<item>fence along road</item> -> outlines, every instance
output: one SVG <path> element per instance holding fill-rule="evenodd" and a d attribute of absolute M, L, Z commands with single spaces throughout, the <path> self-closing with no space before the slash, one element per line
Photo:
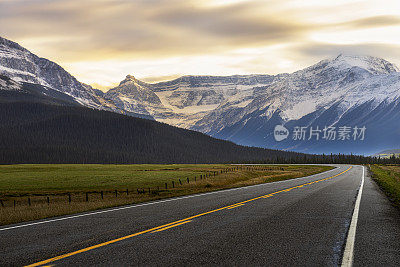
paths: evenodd
<path fill-rule="evenodd" d="M 68 264 L 91 265 L 99 264 L 114 265 L 145 265 L 222 264 L 305 265 L 337 265 L 341 264 L 347 236 L 362 178 L 363 166 L 341 166 L 334 170 L 313 176 L 274 183 L 247 187 L 161 201 L 100 212 L 83 214 L 78 217 L 68 216 L 35 224 L 26 225 L 22 224 L 0 231 L 1 255 L 0 264 L 29 265 L 34 266 Z M 369 252 L 363 249 L 363 226 L 356 229 L 355 247 L 353 259 L 354 263 L 364 263 L 370 258 L 366 256 Z M 389 225 L 382 224 L 380 229 L 394 229 L 394 236 L 376 234 L 376 238 L 390 243 L 395 249 L 399 239 L 396 217 Z M 364 224 L 364 209 L 368 209 L 368 203 L 361 196 L 358 224 Z M 400 254 L 391 252 L 384 255 L 389 265 L 396 263 Z M 365 188 L 363 194 L 375 193 L 376 188 Z M 378 264 L 381 259 L 378 257 L 374 259 Z M 365 183 L 369 185 L 369 176 Z M 359 242 L 361 249 L 356 248 Z"/>

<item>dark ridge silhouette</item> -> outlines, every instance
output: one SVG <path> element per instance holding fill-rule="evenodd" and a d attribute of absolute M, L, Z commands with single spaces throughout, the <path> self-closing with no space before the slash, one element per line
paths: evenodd
<path fill-rule="evenodd" d="M 236 145 L 232 142 L 216 139 L 201 133 L 172 126 L 154 121 L 127 116 L 106 111 L 102 111 L 76 106 L 67 106 L 59 103 L 23 102 L 0 102 L 0 164 L 37 163 L 115 163 L 123 164 L 144 163 L 351 163 L 396 162 L 400 159 L 388 159 L 368 158 L 352 155 L 313 155 Z"/>
<path fill-rule="evenodd" d="M 280 157 L 291 157 L 299 154 L 295 153 L 240 146 L 228 141 L 219 140 L 197 132 L 174 127 L 154 121 L 136 118 L 105 111 L 101 111 L 80 107 L 43 104 L 44 103 L 15 102 L 0 104 L 0 111 L 2 115 L 0 119 L 0 163 L 144 163 L 197 163 L 236 162 L 270 160 Z"/>

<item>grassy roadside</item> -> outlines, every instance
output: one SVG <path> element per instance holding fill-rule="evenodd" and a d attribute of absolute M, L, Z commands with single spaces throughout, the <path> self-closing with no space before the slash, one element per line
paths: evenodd
<path fill-rule="evenodd" d="M 326 171 L 333 168 L 328 166 L 293 165 L 271 166 L 243 166 L 238 168 L 231 165 L 218 165 L 213 165 L 18 165 L 0 166 L 0 199 L 3 203 L 0 207 L 0 225 L 15 223 L 104 208 L 192 194 L 283 180 L 306 176 Z"/>
<path fill-rule="evenodd" d="M 380 187 L 385 193 L 392 202 L 396 206 L 400 208 L 400 166 L 396 165 L 370 165 L 370 169 L 372 172 L 372 178 Z"/>

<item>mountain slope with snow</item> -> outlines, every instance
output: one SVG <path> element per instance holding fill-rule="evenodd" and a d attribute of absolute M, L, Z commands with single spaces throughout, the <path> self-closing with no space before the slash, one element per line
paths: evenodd
<path fill-rule="evenodd" d="M 212 136 L 233 141 L 245 145 L 292 150 L 315 153 L 372 153 L 400 146 L 400 121 L 399 117 L 400 81 L 399 69 L 393 64 L 383 59 L 368 56 L 348 55 L 340 55 L 334 58 L 323 60 L 314 65 L 290 74 L 267 75 L 199 76 L 184 76 L 170 81 L 151 84 L 143 82 L 129 75 L 116 87 L 104 93 L 79 82 L 61 67 L 54 62 L 38 57 L 16 43 L 0 37 L 0 74 L 8 79 L 0 79 L 0 89 L 4 95 L 17 94 L 8 92 L 20 90 L 22 85 L 34 88 L 42 99 L 50 89 L 66 95 L 84 106 L 112 111 L 123 114 L 151 119 L 188 129 L 199 131 Z M 346 123 L 350 127 L 366 126 L 368 130 L 364 142 L 349 142 L 301 140 L 293 140 L 292 135 L 280 142 L 274 140 L 274 127 L 278 124 L 290 129 L 297 126 L 306 127 L 339 127 Z M 62 95 L 53 93 L 57 97 L 66 98 Z"/>
<path fill-rule="evenodd" d="M 258 89 L 257 95 L 253 95 L 253 100 L 234 117 L 224 122 L 219 121 L 214 124 L 210 124 L 210 117 L 219 117 L 224 120 L 225 114 L 238 109 L 228 101 L 196 124 L 193 128 L 206 132 L 217 132 L 221 125 L 230 125 L 239 121 L 248 114 L 258 111 L 265 110 L 260 116 L 269 117 L 279 110 L 279 114 L 283 121 L 297 120 L 321 108 L 328 108 L 340 100 L 340 108 L 344 111 L 355 105 L 371 100 L 377 104 L 386 99 L 390 101 L 398 97 L 400 93 L 397 86 L 398 74 L 394 65 L 386 61 L 379 59 L 368 57 L 368 70 L 360 67 L 366 65 L 362 57 L 355 61 L 355 56 L 346 56 L 342 55 L 332 60 L 324 60 L 313 66 L 289 75 L 285 79 L 279 80 L 266 87 Z M 376 60 L 376 67 L 371 63 Z M 347 62 L 354 62 L 353 66 Z"/>
<path fill-rule="evenodd" d="M 295 73 L 260 90 L 258 95 L 244 108 L 239 109 L 228 102 L 212 112 L 196 123 L 192 128 L 209 134 L 216 137 L 227 139 L 243 144 L 316 153 L 344 153 L 372 153 L 380 148 L 389 148 L 400 144 L 400 123 L 397 112 L 400 94 L 400 75 L 396 66 L 384 60 L 371 57 L 361 57 L 341 55 L 334 59 L 322 61 L 310 67 Z M 289 129 L 298 126 L 310 127 L 339 126 L 361 126 L 368 125 L 368 139 L 363 142 L 323 142 L 314 140 L 298 142 L 289 139 L 282 142 L 275 142 L 273 134 L 274 128 L 277 124 L 286 125 Z M 377 118 L 375 114 L 391 113 L 392 117 Z M 380 134 L 383 123 L 387 132 Z"/>
<path fill-rule="evenodd" d="M 324 60 L 314 65 L 290 74 L 283 74 L 274 76 L 266 75 L 206 76 L 186 76 L 167 82 L 152 84 L 144 83 L 134 79 L 132 88 L 118 86 L 106 94 L 114 96 L 109 99 L 121 107 L 137 112 L 150 114 L 157 120 L 178 126 L 203 132 L 215 137 L 231 140 L 241 144 L 248 145 L 322 153 L 327 145 L 299 142 L 295 143 L 287 141 L 277 143 L 273 137 L 273 129 L 276 124 L 291 125 L 298 123 L 310 126 L 315 122 L 326 125 L 338 125 L 349 113 L 353 116 L 358 107 L 365 107 L 369 112 L 396 104 L 400 96 L 399 69 L 393 64 L 383 59 L 368 56 L 340 55 L 335 58 Z M 359 149 L 355 146 L 347 145 L 342 148 L 339 144 L 335 152 L 356 152 L 368 153 L 374 149 Z M 359 124 L 367 122 L 354 119 Z M 393 131 L 397 134 L 397 128 Z"/>
<path fill-rule="evenodd" d="M 235 105 L 240 106 L 252 100 L 258 87 L 271 84 L 275 80 L 281 79 L 286 75 L 279 75 L 275 76 L 267 75 L 245 75 L 223 76 L 184 76 L 171 81 L 152 84 L 145 83 L 138 80 L 132 76 L 128 75 L 125 80 L 121 81 L 120 85 L 110 90 L 105 94 L 105 98 L 119 107 L 129 111 L 153 116 L 156 120 L 184 128 L 190 128 L 205 116 L 216 109 L 223 103 L 229 99 L 235 99 Z"/>
<path fill-rule="evenodd" d="M 25 82 L 18 82 L 4 75 L 0 75 L 0 104 L 9 103 L 33 103 L 48 104 L 60 106 L 82 106 L 76 99 L 69 95 L 61 92 L 57 90 L 38 84 L 29 83 Z"/>
<path fill-rule="evenodd" d="M 44 58 L 40 58 L 18 44 L 4 38 L 0 37 L 0 74 L 8 77 L 18 82 L 23 82 L 42 85 L 59 91 L 69 95 L 76 99 L 80 103 L 85 106 L 100 109 L 104 108 L 108 109 L 110 106 L 97 96 L 91 87 L 80 82 L 57 64 Z"/>
<path fill-rule="evenodd" d="M 5 80 L 0 79 L 0 90 L 10 90 L 14 87 L 19 88 L 23 87 L 35 95 L 34 100 L 37 96 L 43 101 L 53 103 L 54 97 L 78 103 L 83 106 L 102 110 L 106 110 L 141 118 L 154 119 L 150 116 L 145 114 L 132 112 L 118 108 L 114 103 L 104 99 L 104 95 L 90 86 L 80 82 L 74 77 L 57 64 L 49 60 L 37 56 L 32 53 L 18 44 L 4 38 L 0 37 L 0 75 L 7 78 L 8 81 L 6 85 Z M 33 98 L 28 98 L 23 94 L 18 94 L 25 100 Z M 15 93 L 12 99 L 15 100 Z M 24 89 L 20 92 L 24 93 Z M 3 91 L 3 95 L 7 95 Z M 45 99 L 47 94 L 48 99 Z"/>

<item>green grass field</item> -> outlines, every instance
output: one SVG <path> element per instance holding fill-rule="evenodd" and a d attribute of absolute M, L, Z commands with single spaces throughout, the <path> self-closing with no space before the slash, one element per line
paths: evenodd
<path fill-rule="evenodd" d="M 84 191 L 103 190 L 112 190 L 116 189 L 120 190 L 147 187 L 152 187 L 163 186 L 166 182 L 168 183 L 182 179 L 198 177 L 212 171 L 219 171 L 233 166 L 227 165 L 155 165 L 151 164 L 129 165 L 98 165 L 94 164 L 86 165 L 81 164 L 71 165 L 55 165 L 8 165 L 0 166 L 0 194 L 44 193 Z"/>
<path fill-rule="evenodd" d="M 142 165 L 0 165 L 0 225 L 32 220 L 115 206 L 185 195 L 283 180 L 306 176 L 329 170 L 333 168 L 328 166 L 290 165 L 282 165 L 278 166 L 270 165 L 239 166 L 210 164 L 206 165 Z M 204 179 L 199 179 L 201 174 Z M 164 187 L 167 182 L 167 189 Z"/>
<path fill-rule="evenodd" d="M 373 178 L 382 189 L 389 198 L 396 206 L 400 208 L 400 166 L 392 165 L 372 165 L 370 168 L 373 174 L 372 178 Z"/>

